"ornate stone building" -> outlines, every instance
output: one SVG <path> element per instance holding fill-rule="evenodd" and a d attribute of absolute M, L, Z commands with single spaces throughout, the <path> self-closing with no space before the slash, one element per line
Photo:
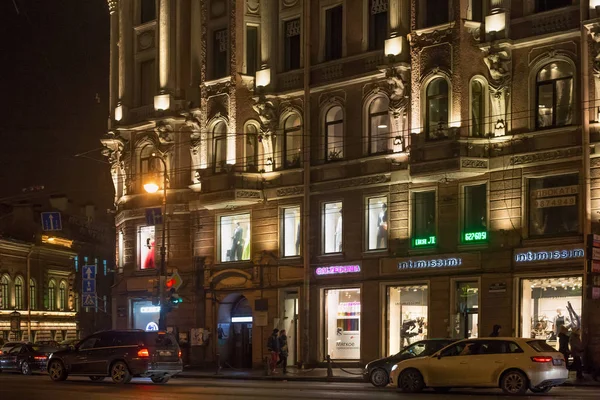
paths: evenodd
<path fill-rule="evenodd" d="M 165 162 L 167 178 L 166 252 L 168 272 L 180 275 L 183 303 L 168 315 L 167 325 L 178 333 L 190 363 L 217 361 L 237 367 L 259 365 L 266 354 L 266 339 L 273 327 L 286 328 L 290 337 L 290 362 L 320 363 L 328 353 L 333 359 L 362 362 L 395 352 L 421 337 L 483 337 L 498 323 L 503 334 L 545 338 L 554 346 L 559 326 L 582 326 L 591 346 L 598 346 L 598 300 L 591 300 L 592 276 L 586 273 L 585 236 L 597 228 L 596 153 L 598 106 L 596 9 L 593 1 L 473 0 L 314 0 L 305 5 L 301 0 L 109 0 L 111 27 L 110 130 L 103 140 L 114 179 L 119 273 L 113 294 L 115 328 L 145 328 L 153 319 L 161 226 L 146 225 L 146 209 L 160 206 L 161 194 L 145 194 L 143 184 L 162 179 Z"/>

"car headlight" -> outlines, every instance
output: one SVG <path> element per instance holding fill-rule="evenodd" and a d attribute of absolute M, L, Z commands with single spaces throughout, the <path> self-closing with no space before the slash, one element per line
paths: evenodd
<path fill-rule="evenodd" d="M 396 364 L 392 367 L 391 371 L 395 371 L 398 367 L 398 364 Z"/>

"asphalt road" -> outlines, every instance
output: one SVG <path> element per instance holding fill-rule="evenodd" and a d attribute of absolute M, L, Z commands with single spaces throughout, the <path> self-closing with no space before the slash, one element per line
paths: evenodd
<path fill-rule="evenodd" d="M 254 381 L 195 379 L 173 379 L 165 385 L 155 385 L 148 379 L 134 379 L 130 384 L 119 386 L 112 383 L 107 379 L 101 383 L 94 383 L 85 378 L 71 378 L 61 383 L 54 383 L 46 376 L 26 376 L 4 373 L 0 375 L 0 400 L 97 400 L 101 399 L 120 400 L 167 400 L 255 399 L 259 400 L 272 399 L 326 399 L 331 400 L 378 399 L 452 399 L 461 400 L 465 398 L 476 399 L 507 398 L 498 390 L 458 390 L 442 395 L 427 391 L 417 396 L 399 393 L 391 389 L 376 389 L 368 384 L 348 383 L 279 382 L 269 381 Z M 565 387 L 555 389 L 548 395 L 533 395 L 525 398 L 548 399 L 598 399 L 598 388 L 586 388 Z"/>

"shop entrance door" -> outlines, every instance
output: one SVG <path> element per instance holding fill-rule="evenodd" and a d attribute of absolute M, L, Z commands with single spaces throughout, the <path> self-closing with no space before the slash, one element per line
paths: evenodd
<path fill-rule="evenodd" d="M 455 302 L 456 306 L 453 336 L 460 339 L 479 338 L 478 325 L 479 283 L 476 280 L 471 282 L 457 282 L 455 294 L 456 301 Z"/>
<path fill-rule="evenodd" d="M 231 311 L 231 335 L 230 342 L 231 350 L 230 354 L 231 366 L 235 368 L 252 368 L 252 311 L 248 301 L 243 295 L 233 304 Z"/>
<path fill-rule="evenodd" d="M 283 316 L 283 327 L 286 331 L 288 346 L 288 356 L 287 365 L 289 366 L 296 365 L 299 352 L 299 342 L 298 305 L 299 300 L 298 295 L 298 291 L 287 291 L 284 293 Z"/>

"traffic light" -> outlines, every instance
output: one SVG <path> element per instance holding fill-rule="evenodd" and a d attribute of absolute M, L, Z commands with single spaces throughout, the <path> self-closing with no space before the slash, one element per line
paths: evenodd
<path fill-rule="evenodd" d="M 175 287 L 176 279 L 171 278 L 166 281 L 166 289 L 167 287 L 166 296 L 166 305 L 168 310 L 178 307 L 178 306 L 182 301 Z"/>

